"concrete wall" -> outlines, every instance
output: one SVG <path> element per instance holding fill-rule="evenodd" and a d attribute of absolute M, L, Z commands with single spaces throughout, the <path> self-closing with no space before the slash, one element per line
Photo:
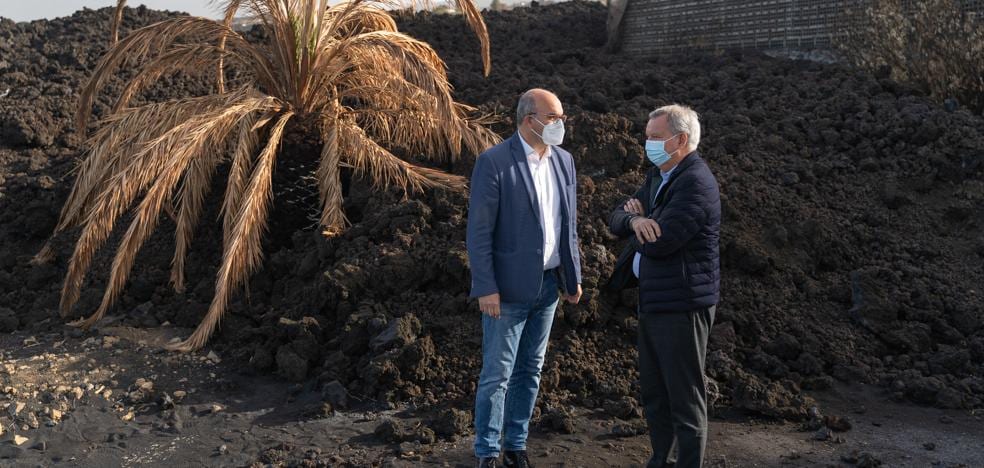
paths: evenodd
<path fill-rule="evenodd" d="M 859 0 L 647 0 L 623 0 L 624 11 L 617 25 L 608 29 L 616 36 L 610 46 L 632 55 L 647 57 L 675 50 L 751 49 L 768 50 L 802 50 L 825 49 L 830 47 L 832 33 L 837 30 L 837 23 L 844 20 L 844 8 L 858 5 Z M 984 0 L 963 0 L 965 9 L 981 11 Z"/>
<path fill-rule="evenodd" d="M 685 1 L 663 0 L 628 0 L 622 21 L 620 49 L 626 53 L 642 56 L 650 56 L 677 49 L 741 49 L 745 48 L 764 49 L 806 49 L 825 48 L 830 45 L 830 34 L 847 0 L 695 0 Z"/>

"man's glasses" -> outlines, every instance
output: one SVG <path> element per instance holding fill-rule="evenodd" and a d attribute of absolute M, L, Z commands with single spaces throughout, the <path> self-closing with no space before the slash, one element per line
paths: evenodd
<path fill-rule="evenodd" d="M 567 122 L 568 116 L 564 114 L 559 115 L 555 114 L 545 114 L 544 117 L 546 118 L 545 122 L 540 123 L 546 124 L 550 124 L 555 122 L 559 120 L 563 122 Z M 531 112 L 527 115 L 538 115 L 538 112 Z"/>

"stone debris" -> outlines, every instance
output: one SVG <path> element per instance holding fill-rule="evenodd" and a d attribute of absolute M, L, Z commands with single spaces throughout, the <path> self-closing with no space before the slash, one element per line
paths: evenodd
<path fill-rule="evenodd" d="M 16 418 L 24 409 L 26 406 L 26 404 L 22 402 L 15 402 L 10 404 L 7 408 L 8 409 L 8 413 L 12 418 Z"/>

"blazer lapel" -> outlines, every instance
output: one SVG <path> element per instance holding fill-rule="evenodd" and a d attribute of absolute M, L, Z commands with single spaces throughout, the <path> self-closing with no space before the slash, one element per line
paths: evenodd
<path fill-rule="evenodd" d="M 559 160 L 559 155 L 555 150 L 549 159 L 550 160 L 556 182 L 556 191 L 559 196 L 561 201 L 562 215 L 568 220 L 570 215 L 568 211 L 569 203 L 566 187 L 567 172 L 562 169 L 563 164 Z"/>
<path fill-rule="evenodd" d="M 540 212 L 538 199 L 524 149 L 517 131 L 513 136 L 510 146 L 512 154 L 516 164 L 522 176 L 533 212 L 537 215 L 538 220 L 542 221 L 542 213 Z"/>

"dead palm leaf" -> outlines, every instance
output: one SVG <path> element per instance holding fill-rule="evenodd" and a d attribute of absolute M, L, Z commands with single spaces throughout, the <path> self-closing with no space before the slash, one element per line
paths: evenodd
<path fill-rule="evenodd" d="M 111 35 L 110 46 L 114 46 L 119 40 L 119 31 L 122 21 L 123 12 L 126 4 L 126 0 L 118 0 L 114 13 L 111 25 Z"/>
<path fill-rule="evenodd" d="M 136 72 L 90 137 L 86 157 L 77 170 L 76 181 L 63 208 L 56 232 L 77 226 L 82 228 L 62 289 L 61 312 L 67 316 L 76 302 L 95 252 L 105 243 L 121 216 L 133 209 L 134 215 L 116 253 L 103 299 L 95 313 L 75 325 L 90 328 L 108 311 L 122 291 L 140 248 L 154 231 L 162 214 L 176 199 L 176 244 L 170 280 L 178 292 L 185 288 L 184 266 L 191 240 L 216 168 L 225 161 L 230 164 L 223 204 L 223 255 L 212 302 L 203 321 L 191 336 L 171 349 L 189 351 L 203 347 L 217 326 L 233 293 L 262 262 L 261 242 L 273 193 L 273 172 L 287 123 L 294 120 L 318 135 L 323 145 L 315 176 L 322 209 L 321 224 L 327 234 L 337 234 L 346 228 L 339 169 L 349 167 L 378 187 L 397 186 L 405 191 L 465 187 L 463 178 L 407 162 L 392 151 L 438 161 L 455 158 L 464 149 L 477 154 L 498 140 L 474 109 L 454 101 L 444 62 L 429 45 L 400 33 L 386 9 L 396 5 L 388 0 L 353 0 L 330 6 L 328 0 L 236 0 L 224 2 L 225 14 L 221 22 L 192 17 L 175 18 L 142 28 L 118 41 L 100 61 L 81 94 L 77 118 L 78 129 L 84 133 L 96 96 L 122 66 Z M 130 108 L 131 99 L 169 73 L 195 73 L 199 70 L 218 70 L 216 94 Z M 254 45 L 230 28 L 232 20 L 240 11 L 255 17 L 268 32 L 269 42 Z M 456 1 L 482 44 L 483 65 L 489 68 L 488 37 L 480 15 L 471 0 Z M 237 89 L 228 91 L 221 74 L 224 64 L 230 64 L 247 77 Z M 124 2 L 120 1 L 112 28 L 115 39 Z"/>
<path fill-rule="evenodd" d="M 126 0 L 118 0 L 111 25 L 111 36 L 110 47 L 115 46 L 119 40 L 119 30 L 122 23 L 123 12 L 126 5 Z M 240 8 L 242 0 L 229 0 L 225 8 L 223 23 L 226 27 L 231 27 L 233 21 L 236 13 Z M 216 67 L 216 85 L 218 93 L 225 93 L 224 61 L 220 54 Z M 221 51 L 225 49 L 226 39 L 225 35 L 220 35 L 217 48 Z M 79 130 L 84 131 L 84 129 Z"/>

